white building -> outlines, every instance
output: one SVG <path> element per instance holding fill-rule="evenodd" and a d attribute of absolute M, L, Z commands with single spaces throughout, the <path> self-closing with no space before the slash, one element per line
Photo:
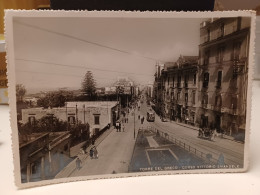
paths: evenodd
<path fill-rule="evenodd" d="M 90 128 L 90 134 L 92 135 L 96 134 L 101 130 L 105 128 L 109 125 L 113 125 L 118 118 L 118 105 L 116 101 L 88 101 L 86 102 L 66 102 L 66 107 L 56 108 L 50 108 L 46 109 L 42 108 L 36 108 L 22 109 L 22 123 L 24 124 L 28 122 L 32 123 L 36 120 L 38 120 L 46 116 L 53 116 L 63 121 L 68 121 L 71 125 L 82 124 L 89 124 Z"/>

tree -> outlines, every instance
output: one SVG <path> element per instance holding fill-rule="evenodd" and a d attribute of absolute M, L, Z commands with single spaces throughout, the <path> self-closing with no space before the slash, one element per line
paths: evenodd
<path fill-rule="evenodd" d="M 87 71 L 87 72 L 84 77 L 82 84 L 82 92 L 87 96 L 89 100 L 92 100 L 95 95 L 96 91 L 96 83 L 93 77 L 93 75 L 91 71 Z"/>
<path fill-rule="evenodd" d="M 65 102 L 68 101 L 73 100 L 74 98 L 72 93 L 65 91 L 60 90 L 58 91 L 50 92 L 46 94 L 46 96 L 41 98 L 37 100 L 37 104 L 38 106 L 46 108 L 51 107 L 63 107 L 65 106 Z"/>
<path fill-rule="evenodd" d="M 24 85 L 20 84 L 17 84 L 16 87 L 16 94 L 17 102 L 23 102 L 23 97 L 24 97 L 26 93 L 26 89 L 25 89 Z"/>

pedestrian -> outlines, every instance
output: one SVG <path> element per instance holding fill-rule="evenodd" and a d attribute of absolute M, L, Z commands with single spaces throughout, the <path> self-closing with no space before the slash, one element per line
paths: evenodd
<path fill-rule="evenodd" d="M 140 120 L 140 115 L 138 115 L 138 120 Z"/>
<path fill-rule="evenodd" d="M 95 146 L 93 149 L 93 155 L 95 159 L 98 159 L 98 152 Z"/>
<path fill-rule="evenodd" d="M 126 117 L 126 123 L 128 123 L 128 117 Z"/>
<path fill-rule="evenodd" d="M 81 167 L 81 159 L 80 161 L 79 157 L 77 157 L 76 162 L 76 167 L 78 171 Z"/>
<path fill-rule="evenodd" d="M 94 152 L 93 147 L 90 149 L 90 156 L 92 160 L 93 158 Z"/>
<path fill-rule="evenodd" d="M 125 131 L 125 127 L 123 123 L 122 125 L 122 129 L 123 133 Z"/>
<path fill-rule="evenodd" d="M 91 142 L 92 145 L 95 145 L 95 139 L 96 138 L 92 137 Z"/>
<path fill-rule="evenodd" d="M 116 129 L 118 133 L 119 130 L 119 121 L 117 121 L 116 124 Z"/>
<path fill-rule="evenodd" d="M 121 132 L 121 122 L 119 122 L 119 132 Z"/>

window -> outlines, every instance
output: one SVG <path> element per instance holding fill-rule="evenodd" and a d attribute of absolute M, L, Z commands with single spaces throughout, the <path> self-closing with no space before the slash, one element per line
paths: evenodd
<path fill-rule="evenodd" d="M 35 124 L 35 116 L 30 116 L 28 119 L 30 125 L 34 126 Z"/>
<path fill-rule="evenodd" d="M 222 63 L 224 58 L 224 47 L 222 46 L 220 47 L 219 47 L 217 51 L 217 55 L 216 62 L 218 63 Z"/>
<path fill-rule="evenodd" d="M 215 106 L 220 107 L 222 106 L 222 100 L 221 95 L 216 95 L 215 98 Z"/>
<path fill-rule="evenodd" d="M 241 43 L 242 42 L 236 42 L 235 44 L 234 42 L 233 49 L 233 60 L 239 60 L 240 58 Z"/>
<path fill-rule="evenodd" d="M 209 63 L 210 54 L 210 50 L 206 50 L 208 51 L 205 51 L 204 56 L 204 65 L 208 65 Z"/>
<path fill-rule="evenodd" d="M 168 86 L 169 86 L 169 82 L 170 78 L 169 76 L 167 79 Z"/>
<path fill-rule="evenodd" d="M 185 79 L 184 83 L 184 87 L 186 87 L 187 89 L 188 85 L 189 75 L 188 74 L 184 76 L 186 77 L 183 79 Z"/>
<path fill-rule="evenodd" d="M 217 83 L 216 87 L 219 88 L 221 87 L 222 77 L 222 71 L 218 71 L 217 82 Z"/>
<path fill-rule="evenodd" d="M 193 77 L 193 83 L 195 86 L 196 82 L 196 74 L 194 74 Z"/>
<path fill-rule="evenodd" d="M 231 109 L 237 109 L 237 102 L 238 98 L 236 96 L 232 96 L 234 97 L 231 97 Z"/>
<path fill-rule="evenodd" d="M 181 76 L 178 76 L 177 87 L 181 87 Z"/>
<path fill-rule="evenodd" d="M 174 100 L 174 91 L 171 91 L 171 100 Z"/>
<path fill-rule="evenodd" d="M 174 87 L 175 77 L 173 75 L 172 82 L 172 87 Z"/>
<path fill-rule="evenodd" d="M 37 162 L 35 162 L 31 164 L 31 175 L 33 175 L 37 173 Z"/>
<path fill-rule="evenodd" d="M 207 29 L 207 41 L 210 41 L 210 37 L 211 39 L 210 34 L 210 29 Z"/>
<path fill-rule="evenodd" d="M 208 104 L 208 94 L 204 94 L 202 100 L 202 105 L 205 106 Z"/>
<path fill-rule="evenodd" d="M 69 116 L 68 119 L 69 124 L 75 124 L 75 116 Z"/>
<path fill-rule="evenodd" d="M 180 100 L 180 92 L 178 92 L 177 95 L 177 100 Z"/>
<path fill-rule="evenodd" d="M 209 74 L 207 71 L 205 74 L 204 72 L 203 83 L 203 87 L 206 88 L 208 87 L 209 78 Z"/>
<path fill-rule="evenodd" d="M 99 125 L 100 123 L 100 115 L 94 115 L 94 123 L 95 125 Z"/>
<path fill-rule="evenodd" d="M 192 104 L 195 105 L 195 98 L 196 92 L 194 90 L 192 93 Z"/>
<path fill-rule="evenodd" d="M 185 103 L 188 103 L 188 93 L 185 93 Z"/>

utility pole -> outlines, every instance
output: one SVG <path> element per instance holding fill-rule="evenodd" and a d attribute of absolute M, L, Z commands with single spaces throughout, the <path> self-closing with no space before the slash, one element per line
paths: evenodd
<path fill-rule="evenodd" d="M 78 125 L 78 115 L 77 102 L 76 105 L 76 125 Z"/>
<path fill-rule="evenodd" d="M 68 119 L 68 115 L 67 106 L 67 102 L 65 102 L 66 110 L 66 122 L 67 120 L 66 127 L 67 132 L 68 130 L 68 121 L 69 123 Z"/>
<path fill-rule="evenodd" d="M 134 140 L 136 136 L 135 133 L 135 106 L 134 108 Z"/>
<path fill-rule="evenodd" d="M 83 110 L 84 120 L 84 124 L 86 124 L 85 117 L 85 104 L 83 104 Z"/>

